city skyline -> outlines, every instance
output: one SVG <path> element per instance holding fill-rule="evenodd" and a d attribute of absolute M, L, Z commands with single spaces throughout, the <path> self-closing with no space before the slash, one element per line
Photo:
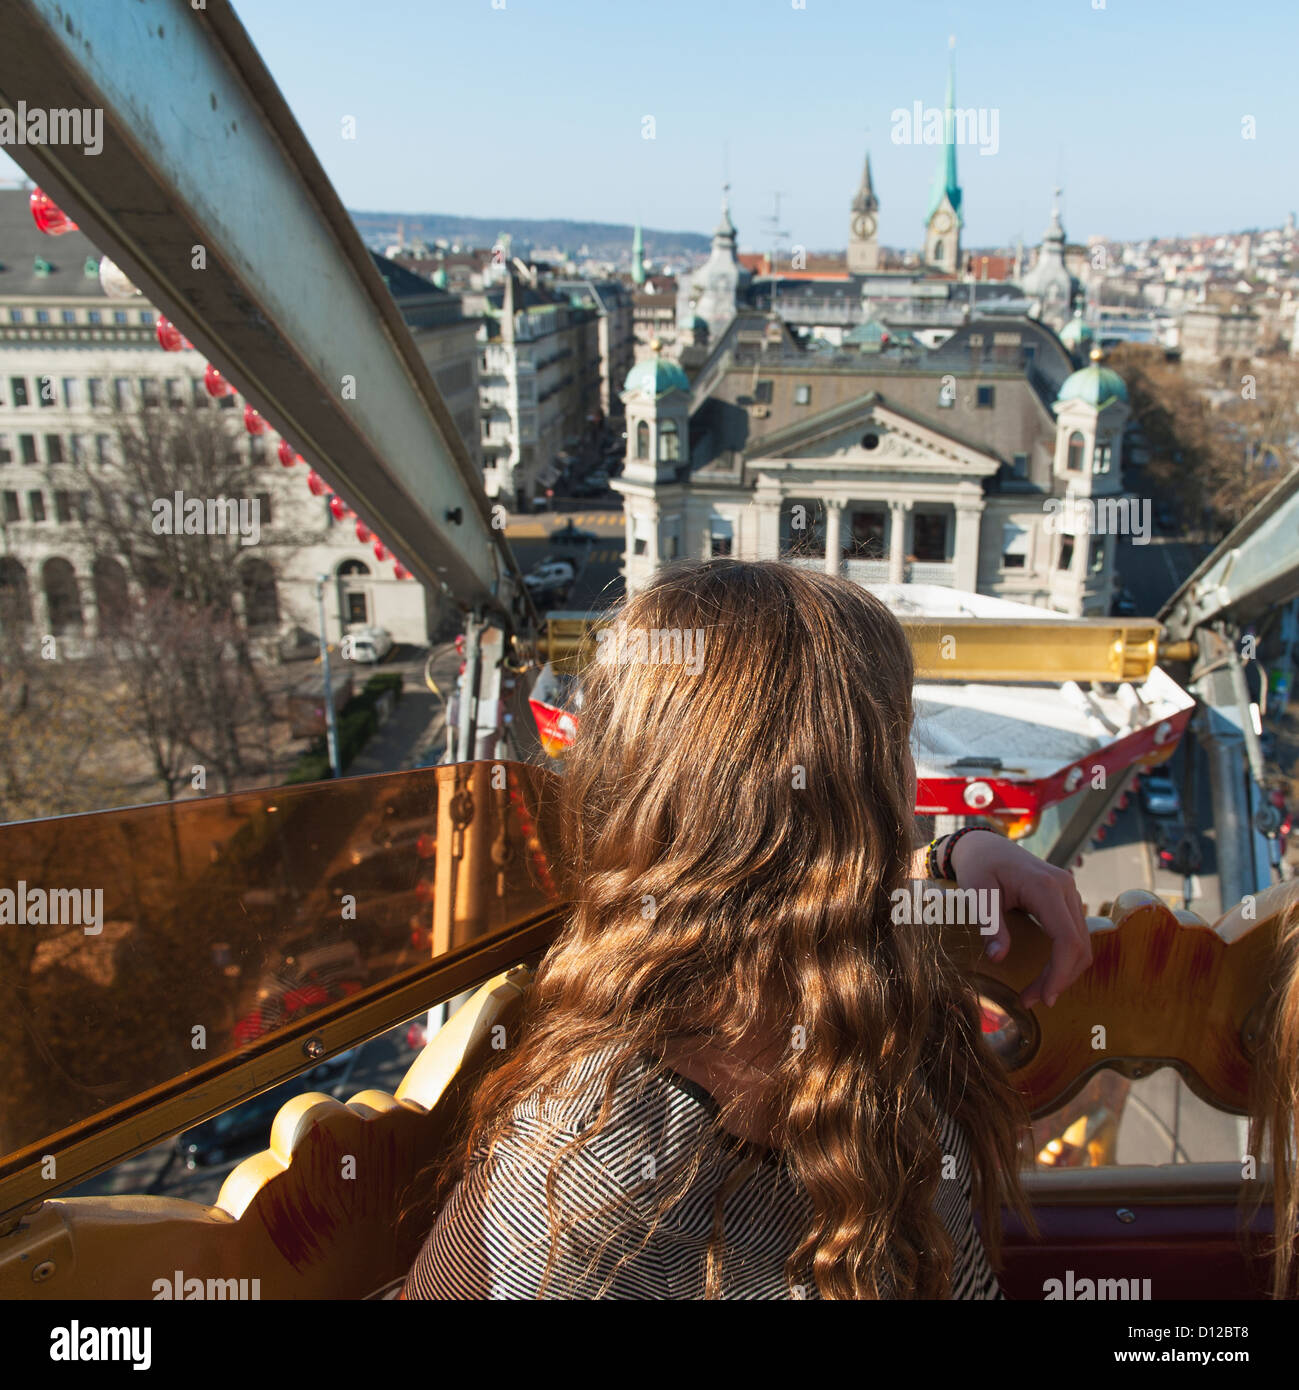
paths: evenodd
<path fill-rule="evenodd" d="M 743 247 L 764 249 L 776 190 L 790 246 L 842 247 L 864 152 L 871 151 L 884 245 L 919 248 L 938 147 L 893 143 L 894 111 L 943 105 L 950 35 L 956 37 L 956 107 L 999 112 L 997 154 L 961 148 L 959 170 L 966 193 L 967 245 L 1036 244 L 1047 223 L 1055 185 L 1071 240 L 1099 233 L 1119 240 L 1201 235 L 1282 224 L 1299 165 L 1287 132 L 1288 44 L 1258 46 L 1260 27 L 1297 28 L 1294 13 L 1272 0 L 1252 10 L 1249 34 L 1224 26 L 1220 7 L 1203 2 L 1146 6 L 1142 15 L 1078 0 L 1044 23 L 1041 6 L 1016 0 L 977 15 L 950 0 L 924 0 L 892 15 L 829 0 L 704 9 L 667 0 L 646 16 L 634 7 L 596 11 L 580 0 L 538 6 L 517 0 L 443 4 L 424 17 L 391 0 L 375 13 L 400 16 L 413 42 L 374 66 L 327 39 L 342 0 L 326 0 L 310 9 L 320 48 L 306 69 L 288 56 L 308 12 L 302 4 L 243 4 L 238 10 L 350 208 L 380 210 L 385 166 L 325 135 L 330 93 L 349 68 L 375 73 L 371 119 L 418 118 L 422 98 L 435 111 L 460 99 L 475 110 L 480 154 L 498 158 L 509 190 L 486 187 L 462 148 L 408 179 L 411 210 L 491 217 L 562 216 L 709 234 L 716 223 L 721 184 L 730 182 L 732 211 Z M 420 35 L 482 51 L 482 65 L 437 64 L 435 89 L 412 101 L 395 76 L 418 62 Z M 536 82 L 547 55 L 583 64 L 592 82 Z M 600 179 L 569 181 L 563 171 L 589 167 L 569 141 L 578 130 L 600 166 Z M 1017 67 L 1039 68 L 1043 81 L 1018 81 Z M 1242 140 L 1240 121 L 1255 117 L 1255 140 Z M 645 116 L 654 118 L 654 140 L 641 138 Z M 531 140 L 511 129 L 522 116 Z M 1056 77 L 1073 96 L 1062 106 Z M 1139 140 L 1145 154 L 1125 156 Z"/>
<path fill-rule="evenodd" d="M 393 0 L 375 0 L 361 29 L 344 0 L 241 0 L 236 9 L 345 203 L 352 209 L 499 218 L 565 218 L 709 234 L 717 220 L 721 186 L 727 180 L 742 247 L 768 247 L 775 192 L 788 245 L 842 247 L 864 152 L 870 148 L 884 245 L 918 248 L 939 149 L 923 143 L 898 143 L 901 111 L 942 108 L 950 35 L 956 36 L 956 107 L 977 113 L 982 146 L 958 150 L 969 246 L 1036 245 L 1049 218 L 1053 188 L 1063 187 L 1062 214 L 1071 240 L 1198 236 L 1280 225 L 1291 208 L 1299 161 L 1289 137 L 1288 82 L 1296 18 L 1277 0 L 1252 8 L 1250 28 L 1228 26 L 1208 0 L 1150 5 L 1137 15 L 1104 0 L 1072 0 L 1047 22 L 1029 0 L 1008 0 L 977 22 L 953 0 L 922 0 L 902 13 L 870 13 L 836 0 L 806 0 L 707 10 L 665 0 L 648 17 L 637 8 L 595 10 L 580 0 L 450 0 L 427 12 Z M 17 165 L 0 156 L 0 175 L 17 176 Z M 355 139 L 343 138 L 344 118 L 355 119 Z"/>

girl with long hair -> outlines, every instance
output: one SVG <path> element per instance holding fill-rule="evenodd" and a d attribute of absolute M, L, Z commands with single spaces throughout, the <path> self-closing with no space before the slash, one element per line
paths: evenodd
<path fill-rule="evenodd" d="M 1258 1185 L 1252 1215 L 1256 1217 L 1270 1188 L 1274 1224 L 1270 1241 L 1271 1289 L 1274 1298 L 1285 1299 L 1296 1297 L 1295 1258 L 1296 1234 L 1299 1230 L 1299 1159 L 1295 1150 L 1299 1133 L 1299 895 L 1293 882 L 1275 890 L 1287 901 L 1280 913 L 1271 979 L 1258 1023 L 1259 1048 L 1252 1071 L 1251 1117 L 1248 1153 L 1263 1157 L 1267 1183 Z"/>
<path fill-rule="evenodd" d="M 1000 1205 L 1026 1212 L 1017 1177 L 1023 1105 L 981 1037 L 976 995 L 945 953 L 940 926 L 895 919 L 893 893 L 933 870 L 935 858 L 915 848 L 911 651 L 903 630 L 881 602 L 851 582 L 784 565 L 723 560 L 666 569 L 624 606 L 585 676 L 581 727 L 562 779 L 563 846 L 573 911 L 538 971 L 517 1032 L 474 1094 L 463 1144 L 440 1182 L 437 1220 L 402 1294 L 407 1298 L 774 1298 L 995 1297 Z M 994 832 L 978 831 L 936 846 L 937 864 L 962 887 L 996 889 L 1001 907 L 1029 910 L 1054 939 L 1052 960 L 1023 1000 L 1050 1004 L 1091 962 L 1086 920 L 1071 874 L 1044 864 Z M 1009 942 L 1000 912 L 989 953 L 1003 954 Z"/>

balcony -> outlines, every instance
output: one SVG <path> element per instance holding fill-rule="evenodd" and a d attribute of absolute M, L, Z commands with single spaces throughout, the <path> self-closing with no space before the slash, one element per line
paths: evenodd
<path fill-rule="evenodd" d="M 953 587 L 956 583 L 955 565 L 951 562 L 924 562 L 914 561 L 905 566 L 905 577 L 907 582 Z"/>
<path fill-rule="evenodd" d="M 859 583 L 879 583 L 888 581 L 889 573 L 889 562 L 885 559 L 847 559 L 842 566 L 842 576 Z"/>

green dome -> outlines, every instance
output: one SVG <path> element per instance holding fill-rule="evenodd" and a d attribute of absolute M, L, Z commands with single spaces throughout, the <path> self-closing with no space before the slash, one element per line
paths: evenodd
<path fill-rule="evenodd" d="M 1122 378 L 1113 370 L 1094 363 L 1071 374 L 1062 385 L 1057 400 L 1057 405 L 1074 400 L 1080 400 L 1099 408 L 1115 400 L 1128 402 L 1128 390 Z"/>
<path fill-rule="evenodd" d="M 635 364 L 629 371 L 625 380 L 623 390 L 628 393 L 637 393 L 656 400 L 674 390 L 679 390 L 689 393 L 691 384 L 679 364 L 655 356 Z"/>
<path fill-rule="evenodd" d="M 843 338 L 843 343 L 857 346 L 863 351 L 881 351 L 889 344 L 892 335 L 886 327 L 874 319 L 867 319 L 846 333 Z"/>
<path fill-rule="evenodd" d="M 1066 324 L 1060 334 L 1061 340 L 1067 347 L 1075 347 L 1084 342 L 1090 342 L 1094 340 L 1094 330 L 1078 313 Z"/>

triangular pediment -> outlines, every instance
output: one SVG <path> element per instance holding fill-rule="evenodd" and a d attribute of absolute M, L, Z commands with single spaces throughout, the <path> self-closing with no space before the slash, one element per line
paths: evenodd
<path fill-rule="evenodd" d="M 870 472 L 900 468 L 982 476 L 994 474 L 1000 466 L 1000 458 L 979 446 L 958 439 L 911 414 L 887 403 L 877 391 L 855 401 L 839 406 L 757 441 L 746 454 L 751 461 L 779 460 L 795 467 L 820 465 L 834 469 L 859 467 Z"/>

